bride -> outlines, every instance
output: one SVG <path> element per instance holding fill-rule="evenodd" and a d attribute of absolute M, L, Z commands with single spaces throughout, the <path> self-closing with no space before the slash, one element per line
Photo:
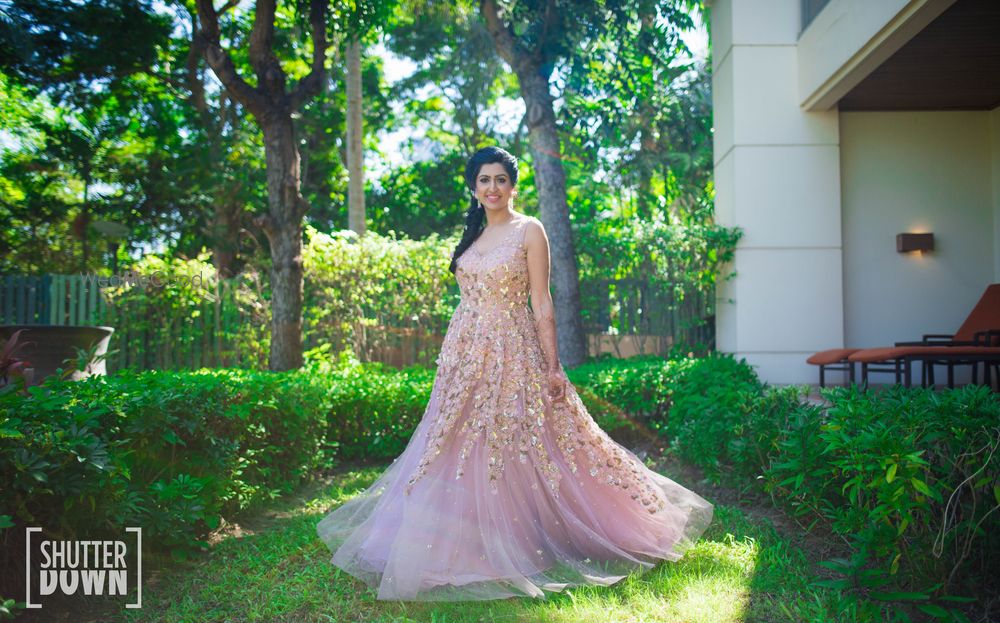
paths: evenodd
<path fill-rule="evenodd" d="M 513 209 L 518 173 L 516 158 L 500 148 L 488 147 L 477 151 L 467 162 L 464 176 L 472 195 L 463 235 L 453 254 L 450 268 L 460 286 L 460 302 L 450 320 L 438 359 L 435 379 L 425 412 L 405 450 L 368 489 L 327 514 L 316 529 L 332 553 L 332 563 L 376 590 L 378 600 L 475 600 L 523 596 L 543 597 L 546 592 L 584 584 L 611 585 L 637 569 L 652 567 L 658 560 L 677 561 L 703 532 L 712 520 L 713 506 L 697 494 L 646 467 L 633 453 L 616 443 L 594 423 L 559 363 L 554 311 L 549 289 L 549 245 L 542 222 Z"/>

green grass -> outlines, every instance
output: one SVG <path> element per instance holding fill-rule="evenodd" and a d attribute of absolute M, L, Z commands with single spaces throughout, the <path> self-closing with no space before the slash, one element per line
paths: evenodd
<path fill-rule="evenodd" d="M 635 573 L 613 587 L 584 587 L 549 595 L 545 600 L 528 598 L 475 602 L 377 602 L 373 591 L 329 564 L 330 553 L 316 535 L 315 525 L 333 505 L 339 504 L 372 482 L 383 467 L 357 469 L 338 475 L 328 486 L 277 503 L 268 513 L 248 518 L 241 535 L 224 538 L 199 561 L 169 565 L 145 583 L 142 610 L 113 609 L 101 613 L 100 620 L 144 621 L 429 621 L 434 623 L 476 621 L 586 621 L 682 621 L 687 622 L 852 620 L 842 614 L 832 614 L 837 598 L 831 591 L 810 588 L 807 570 L 813 566 L 805 552 L 781 537 L 767 520 L 755 520 L 736 508 L 716 504 L 714 521 L 701 540 L 679 562 L 662 564 L 644 573 Z"/>

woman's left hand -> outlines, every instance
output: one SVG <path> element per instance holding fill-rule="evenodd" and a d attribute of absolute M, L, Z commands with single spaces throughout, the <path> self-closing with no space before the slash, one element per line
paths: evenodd
<path fill-rule="evenodd" d="M 560 401 L 566 398 L 567 385 L 569 382 L 565 372 L 561 369 L 548 372 L 547 381 L 549 396 L 553 401 Z"/>

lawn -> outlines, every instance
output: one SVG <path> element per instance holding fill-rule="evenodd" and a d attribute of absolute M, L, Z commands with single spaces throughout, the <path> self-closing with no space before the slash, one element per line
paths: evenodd
<path fill-rule="evenodd" d="M 650 621 L 707 622 L 821 620 L 830 617 L 838 596 L 834 592 L 809 586 L 815 561 L 799 546 L 776 530 L 771 520 L 743 504 L 716 504 L 715 519 L 698 544 L 678 563 L 663 563 L 644 573 L 636 573 L 612 587 L 586 587 L 549 595 L 545 600 L 525 598 L 480 602 L 377 602 L 373 591 L 329 564 L 330 553 L 316 535 L 314 526 L 326 512 L 370 484 L 385 466 L 348 468 L 246 517 L 220 531 L 210 551 L 197 560 L 156 565 L 145 579 L 142 610 L 126 610 L 112 603 L 89 614 L 93 620 L 142 622 L 147 621 L 421 621 L 436 622 L 483 621 Z M 65 620 L 81 620 L 77 610 Z M 844 612 L 837 619 L 852 619 Z M 678 478 L 668 467 L 667 476 Z M 706 498 L 716 503 L 706 488 Z"/>

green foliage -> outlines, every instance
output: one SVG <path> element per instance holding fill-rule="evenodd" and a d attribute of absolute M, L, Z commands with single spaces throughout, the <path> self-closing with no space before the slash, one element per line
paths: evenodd
<path fill-rule="evenodd" d="M 432 235 L 420 241 L 397 238 L 394 233 L 384 237 L 371 231 L 359 238 L 353 232 L 343 231 L 328 235 L 309 227 L 303 256 L 306 282 L 304 324 L 309 344 L 330 343 L 335 352 L 351 346 L 362 360 L 373 360 L 383 348 L 399 347 L 404 338 L 418 345 L 417 360 L 429 364 L 437 354 L 438 346 L 433 338 L 443 334 L 458 301 L 457 285 L 448 269 L 450 254 L 458 240 Z"/>
<path fill-rule="evenodd" d="M 680 32 L 694 29 L 692 2 L 657 2 L 656 16 L 643 15 L 643 10 L 615 12 L 604 36 L 594 38 L 568 59 L 564 107 L 559 111 L 566 127 L 571 127 L 586 167 L 611 145 L 624 146 L 617 153 L 599 158 L 617 184 L 636 188 L 637 192 L 628 212 L 643 218 L 666 214 L 704 200 L 710 185 L 712 163 L 711 66 L 694 59 L 680 38 Z"/>
<path fill-rule="evenodd" d="M 398 365 L 416 361 L 431 366 L 459 298 L 458 285 L 446 266 L 458 239 L 433 234 L 422 240 L 371 232 L 360 238 L 348 230 L 325 234 L 307 226 L 304 253 L 304 337 L 307 349 L 326 344 L 335 352 L 351 347 L 363 361 L 379 360 Z M 94 322 L 115 327 L 108 359 L 112 370 L 122 366 L 168 369 L 209 364 L 265 369 L 270 337 L 269 276 L 247 269 L 236 278 L 221 280 L 204 247 L 190 259 L 179 253 L 148 254 L 113 276 L 88 276 L 86 286 L 99 286 L 107 306 Z M 712 225 L 690 227 L 652 223 L 616 228 L 610 221 L 601 227 L 586 228 L 583 255 L 584 316 L 591 320 L 587 330 L 622 336 L 638 333 L 668 336 L 697 351 L 690 329 L 703 327 L 712 314 L 713 273 L 730 254 L 734 238 Z M 607 255 L 647 257 L 644 263 L 632 259 L 606 260 Z M 657 300 L 636 299 L 637 284 Z M 601 288 L 616 298 L 596 295 Z"/>
<path fill-rule="evenodd" d="M 686 294 L 712 289 L 721 266 L 733 259 L 736 245 L 743 234 L 738 230 L 717 225 L 711 221 L 711 211 L 694 214 L 684 221 L 670 222 L 659 219 L 645 221 L 636 219 L 604 219 L 579 226 L 580 270 L 583 279 L 603 277 L 625 278 L 639 276 L 650 279 L 658 288 L 673 288 L 681 301 Z"/>
<path fill-rule="evenodd" d="M 329 385 L 326 396 L 329 407 L 326 435 L 327 444 L 338 449 L 338 457 L 370 460 L 395 458 L 402 452 L 423 415 L 429 399 L 434 377 L 434 370 L 415 365 L 399 371 L 378 362 L 362 363 L 347 351 L 342 351 L 338 364 L 318 363 L 314 373 L 327 377 Z"/>
<path fill-rule="evenodd" d="M 108 0 L 72 4 L 53 0 L 15 0 L 0 15 L 6 28 L 0 40 L 9 44 L 0 53 L 0 123 L 12 136 L 0 149 L 0 241 L 13 251 L 0 259 L 0 272 L 97 272 L 167 241 L 171 251 L 193 256 L 203 247 L 214 250 L 235 275 L 246 263 L 256 272 L 266 272 L 267 244 L 251 219 L 267 202 L 263 140 L 249 113 L 218 87 L 191 40 L 192 3 Z M 710 161 L 699 155 L 710 142 L 704 70 L 688 83 L 673 79 L 679 70 L 670 65 L 684 54 L 677 33 L 692 26 L 690 2 L 659 2 L 656 21 L 642 20 L 635 7 L 588 2 L 551 13 L 531 3 L 515 2 L 505 14 L 513 33 L 526 45 L 540 44 L 546 73 L 562 63 L 571 74 L 565 100 L 587 104 L 562 107 L 560 120 L 572 219 L 590 223 L 597 210 L 632 217 L 631 197 L 656 204 L 662 217 L 691 196 L 700 207 L 710 200 Z M 479 145 L 499 143 L 524 159 L 519 209 L 537 215 L 537 199 L 524 123 L 509 105 L 520 97 L 516 76 L 500 59 L 475 3 L 409 5 L 378 1 L 332 7 L 329 21 L 331 46 L 341 46 L 349 29 L 361 32 L 366 46 L 378 41 L 414 62 L 414 72 L 387 85 L 383 58 L 367 50 L 363 60 L 366 153 L 383 156 L 367 190 L 369 228 L 389 236 L 393 230 L 418 238 L 459 228 L 468 199 L 461 178 L 463 160 Z M 343 147 L 345 102 L 341 68 L 334 63 L 322 94 L 305 105 L 295 122 L 302 158 L 302 194 L 310 206 L 307 218 L 316 227 L 331 231 L 346 225 Z M 307 74 L 312 48 L 303 4 L 278 1 L 273 46 L 277 61 L 293 82 Z M 224 13 L 221 32 L 240 75 L 252 76 L 247 50 L 254 9 L 242 4 Z M 128 226 L 130 235 L 114 250 L 91 224 L 98 219 Z M 634 153 L 638 129 L 655 126 L 655 148 Z M 596 62 L 599 53 L 610 60 L 598 70 L 577 72 L 578 64 Z M 595 116 L 586 106 L 612 106 Z M 632 175 L 638 165 L 650 175 Z"/>
<path fill-rule="evenodd" d="M 64 2 L 57 0 L 12 0 L 4 5 L 3 12 L 11 20 L 0 41 L 19 44 L 11 47 L 0 46 L 0 68 L 14 76 L 23 83 L 46 88 L 59 96 L 78 102 L 85 102 L 103 92 L 120 90 L 122 79 L 146 68 L 155 61 L 159 46 L 164 43 L 170 32 L 170 21 L 152 10 L 150 0 L 92 0 L 84 3 Z"/>
<path fill-rule="evenodd" d="M 780 442 L 779 459 L 767 470 L 767 490 L 787 501 L 796 514 L 826 519 L 833 531 L 848 538 L 855 553 L 849 560 L 832 560 L 830 566 L 845 574 L 847 584 L 872 590 L 876 599 L 904 599 L 925 604 L 929 599 L 956 594 L 984 595 L 987 570 L 1000 551 L 1000 538 L 988 528 L 1000 507 L 1000 427 L 1000 400 L 985 387 L 971 386 L 939 392 L 895 386 L 877 395 L 852 388 L 829 388 L 822 393 L 833 404 L 822 414 L 797 419 Z M 936 608 L 923 607 L 926 614 Z"/>
<path fill-rule="evenodd" d="M 435 377 L 433 370 L 417 366 L 398 371 L 378 363 L 364 364 L 345 350 L 334 357 L 312 352 L 307 366 L 298 371 L 278 373 L 228 369 L 177 372 L 125 370 L 72 383 L 52 377 L 26 394 L 0 393 L 0 457 L 0 535 L 6 544 L 3 569 L 23 569 L 22 525 L 39 525 L 58 537 L 114 535 L 121 526 L 141 525 L 151 544 L 182 557 L 205 544 L 205 537 L 226 518 L 287 492 L 300 483 L 335 466 L 341 459 L 384 460 L 400 455 L 425 411 Z M 634 428 L 618 407 L 582 387 L 582 397 L 596 419 L 613 430 Z"/>
<path fill-rule="evenodd" d="M 585 385 L 601 396 L 639 419 L 656 432 L 671 439 L 674 446 L 682 455 L 705 469 L 710 476 L 717 476 L 720 466 L 719 457 L 729 431 L 741 423 L 743 413 L 737 408 L 735 399 L 742 391 L 758 389 L 761 385 L 750 367 L 726 354 L 712 353 L 705 357 L 674 356 L 668 359 L 654 356 L 635 357 L 626 359 L 604 358 L 579 366 L 568 373 L 572 381 Z M 697 422 L 682 416 L 690 412 L 701 414 Z"/>
<path fill-rule="evenodd" d="M 848 543 L 852 556 L 823 563 L 842 577 L 819 584 L 848 591 L 843 609 L 882 618 L 905 611 L 935 617 L 963 617 L 957 605 L 995 589 L 989 566 L 1000 554 L 1000 538 L 991 527 L 1000 508 L 1000 427 L 1000 398 L 981 385 L 942 391 L 894 386 L 878 393 L 848 388 L 828 388 L 822 394 L 831 405 L 824 407 L 805 401 L 806 386 L 771 387 L 760 382 L 746 363 L 723 354 L 700 358 L 646 358 L 593 363 L 572 371 L 573 380 L 584 382 L 609 401 L 647 418 L 681 456 L 703 468 L 709 479 L 743 487 L 758 486 L 797 517 L 830 530 Z"/>
<path fill-rule="evenodd" d="M 378 181 L 378 190 L 372 192 L 366 200 L 367 219 L 371 230 L 381 232 L 405 232 L 408 237 L 419 238 L 451 231 L 460 231 L 464 223 L 464 211 L 468 206 L 468 190 L 462 178 L 466 157 L 464 147 L 455 146 L 435 160 L 418 161 L 389 170 Z"/>
<path fill-rule="evenodd" d="M 210 315 L 215 304 L 225 305 L 227 314 L 233 315 L 233 321 L 224 323 L 216 330 L 212 327 L 213 339 L 217 337 L 227 348 L 220 355 L 227 361 L 240 361 L 242 367 L 266 368 L 270 331 L 270 308 L 264 298 L 266 294 L 256 274 L 246 273 L 222 287 L 207 252 L 203 248 L 197 257 L 189 259 L 173 256 L 146 255 L 131 266 L 127 278 L 112 280 L 102 290 L 114 312 L 107 322 L 117 329 L 113 341 L 114 348 L 140 353 L 150 344 L 169 344 L 171 352 L 184 348 L 195 349 L 204 343 L 203 337 L 192 328 L 194 320 L 201 315 Z M 144 358 L 156 353 L 144 353 Z"/>
<path fill-rule="evenodd" d="M 0 396 L 1 427 L 19 432 L 16 445 L 6 445 L 0 455 L 0 472 L 3 476 L 3 511 L 21 522 L 33 522 L 59 534 L 87 533 L 85 529 L 142 524 L 161 545 L 182 548 L 197 546 L 199 538 L 218 525 L 218 515 L 246 508 L 255 501 L 285 492 L 333 458 L 322 447 L 325 424 L 322 383 L 309 375 L 264 374 L 233 370 L 174 373 L 123 371 L 115 375 L 71 382 L 50 378 L 44 385 L 31 387 L 29 399 L 11 392 Z"/>
<path fill-rule="evenodd" d="M 698 352 L 707 352 L 712 346 L 705 337 L 705 327 L 714 331 L 713 318 L 716 312 L 716 287 L 725 266 L 733 260 L 736 246 L 742 235 L 740 230 L 714 224 L 710 208 L 683 214 L 683 219 L 645 219 L 612 217 L 587 220 L 576 227 L 576 237 L 584 320 L 590 328 L 615 335 L 632 334 L 663 335 Z"/>

